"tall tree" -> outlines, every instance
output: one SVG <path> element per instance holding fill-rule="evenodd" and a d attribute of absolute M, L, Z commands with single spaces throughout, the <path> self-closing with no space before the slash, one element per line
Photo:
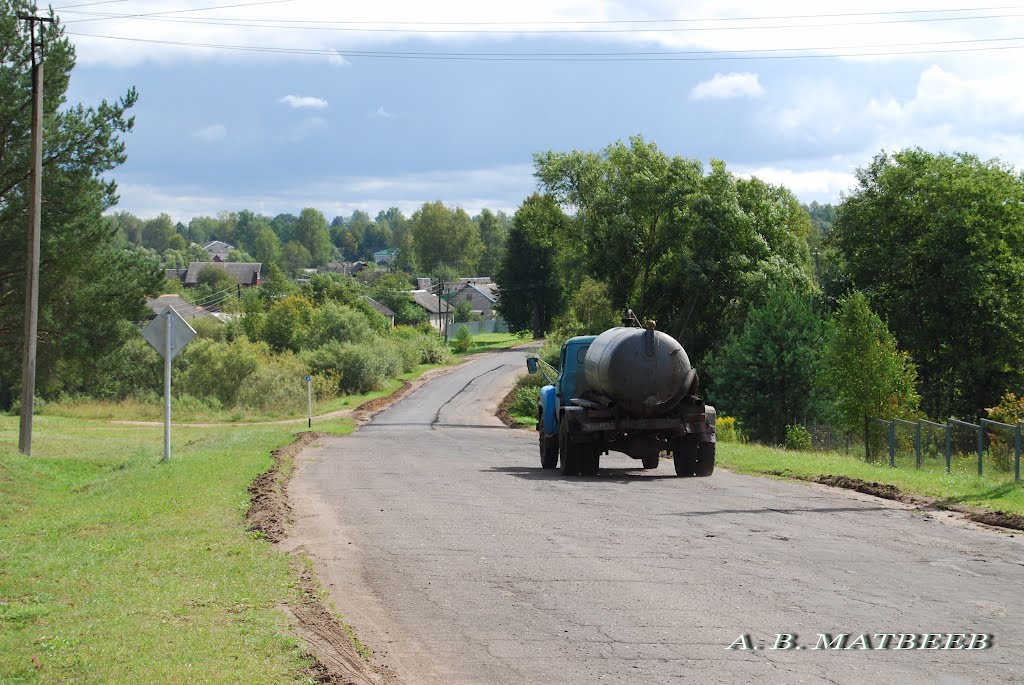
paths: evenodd
<path fill-rule="evenodd" d="M 565 310 L 562 247 L 568 219 L 552 196 L 535 194 L 525 200 L 513 217 L 513 225 L 508 237 L 506 251 L 494 277 L 499 290 L 498 309 L 513 330 L 531 329 L 536 337 L 542 337 L 551 327 L 553 319 Z"/>
<path fill-rule="evenodd" d="M 39 308 L 38 386 L 40 393 L 86 390 L 95 379 L 98 366 L 134 331 L 126 322 L 145 317 L 144 294 L 158 293 L 164 281 L 155 261 L 114 246 L 116 228 L 101 215 L 116 203 L 116 185 L 102 176 L 126 160 L 122 136 L 134 126 L 128 111 L 138 98 L 132 88 L 118 101 L 103 101 L 93 107 L 65 102 L 69 79 L 75 64 L 74 47 L 63 36 L 63 27 L 58 22 L 46 27 L 43 172 L 42 177 L 42 227 Z M 25 238 L 28 222 L 29 151 L 31 102 L 30 41 L 26 26 L 16 15 L 34 13 L 35 5 L 25 0 L 0 0 L 0 404 L 6 404 L 19 380 L 22 357 L 25 266 Z"/>
<path fill-rule="evenodd" d="M 162 213 L 157 217 L 147 221 L 142 225 L 142 246 L 152 249 L 161 254 L 170 247 L 172 238 L 177 235 L 175 227 L 173 222 L 168 214 Z"/>
<path fill-rule="evenodd" d="M 308 251 L 313 265 L 317 266 L 325 264 L 330 261 L 334 251 L 329 235 L 327 222 L 322 213 L 312 208 L 305 208 L 301 212 L 299 217 L 292 229 L 291 240 L 300 244 Z"/>
<path fill-rule="evenodd" d="M 536 176 L 563 206 L 575 210 L 566 236 L 575 253 L 570 280 L 578 282 L 587 274 L 605 283 L 615 308 L 631 307 L 683 341 L 691 355 L 699 360 L 740 326 L 750 306 L 759 303 L 774 284 L 806 291 L 811 285 L 806 238 L 810 228 L 806 215 L 790 192 L 755 179 L 737 179 L 719 162 L 713 162 L 707 175 L 699 161 L 668 156 L 638 135 L 627 143 L 617 142 L 600 153 L 582 152 L 535 154 Z"/>
<path fill-rule="evenodd" d="M 713 358 L 710 367 L 715 379 L 712 398 L 720 412 L 737 418 L 748 435 L 757 440 L 778 444 L 784 442 L 786 425 L 816 413 L 818 408 L 813 391 L 815 361 L 821 340 L 821 322 L 808 298 L 788 290 L 779 289 L 772 292 L 763 304 L 749 311 L 741 331 L 732 337 Z"/>
<path fill-rule="evenodd" d="M 483 249 L 479 228 L 462 208 L 449 209 L 441 201 L 425 203 L 411 218 L 412 236 L 417 264 L 429 274 L 442 266 L 448 266 L 461 272 L 462 275 L 473 275 Z"/>
<path fill-rule="evenodd" d="M 924 410 L 932 416 L 974 416 L 996 403 L 1006 389 L 1019 388 L 1024 381 L 1024 221 L 1024 178 L 999 160 L 984 162 L 969 154 L 934 154 L 915 148 L 891 154 L 879 154 L 868 167 L 857 170 L 858 185 L 839 207 L 830 236 L 845 262 L 850 277 L 918 365 Z"/>
<path fill-rule="evenodd" d="M 827 322 L 816 381 L 822 396 L 828 400 L 834 420 L 848 430 L 855 430 L 862 426 L 865 416 L 887 418 L 911 418 L 918 408 L 920 398 L 916 390 L 916 370 L 909 356 L 899 350 L 895 339 L 878 315 L 871 311 L 865 296 L 858 291 L 840 301 L 837 312 Z"/>
<path fill-rule="evenodd" d="M 276 263 L 281 260 L 282 253 L 280 240 L 268 225 L 259 227 L 256 232 L 254 240 L 254 254 L 256 259 L 265 264 Z"/>
<path fill-rule="evenodd" d="M 483 246 L 483 251 L 477 273 L 483 276 L 490 276 L 495 272 L 502 259 L 511 222 L 509 218 L 502 212 L 495 213 L 485 208 L 474 220 L 478 225 Z"/>

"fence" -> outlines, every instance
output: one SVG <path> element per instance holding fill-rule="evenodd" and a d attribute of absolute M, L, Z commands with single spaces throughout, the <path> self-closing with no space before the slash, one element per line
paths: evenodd
<path fill-rule="evenodd" d="M 976 471 L 978 476 L 1007 477 L 1012 472 L 1014 481 L 1020 481 L 1020 466 L 1024 423 L 1014 425 L 983 419 L 976 424 L 949 417 L 944 424 L 921 419 L 915 422 L 898 419 L 886 419 L 866 417 L 864 431 L 865 459 L 869 462 L 879 462 L 886 456 L 890 467 L 913 466 L 918 469 L 944 466 L 946 473 L 967 473 Z M 942 430 L 942 439 L 938 438 L 937 429 Z"/>
<path fill-rule="evenodd" d="M 487 320 L 453 323 L 449 323 L 449 337 L 453 339 L 458 335 L 459 329 L 465 327 L 472 335 L 476 335 L 490 333 L 509 333 L 508 324 L 503 319 L 491 319 Z"/>

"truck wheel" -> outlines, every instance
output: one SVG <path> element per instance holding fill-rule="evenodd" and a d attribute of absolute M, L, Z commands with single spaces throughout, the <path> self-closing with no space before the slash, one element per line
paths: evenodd
<path fill-rule="evenodd" d="M 686 440 L 681 447 L 673 452 L 673 457 L 676 474 L 680 477 L 688 477 L 692 476 L 703 477 L 711 476 L 714 470 L 715 462 L 715 443 L 700 443 L 690 440 Z"/>
<path fill-rule="evenodd" d="M 558 441 L 558 436 L 546 436 L 541 422 L 538 432 L 539 436 L 539 445 L 541 465 L 543 469 L 555 469 L 558 465 L 559 448 Z"/>
<path fill-rule="evenodd" d="M 642 465 L 644 469 L 654 469 L 658 467 L 659 463 L 659 455 L 655 455 L 653 456 L 648 456 L 642 457 Z"/>
<path fill-rule="evenodd" d="M 582 451 L 581 470 L 583 475 L 589 476 L 593 476 L 598 474 L 600 466 L 600 451 L 596 448 L 588 448 Z"/>
<path fill-rule="evenodd" d="M 562 475 L 578 475 L 580 467 L 580 451 L 578 447 L 572 444 L 568 432 L 568 418 L 564 417 L 559 423 L 558 448 L 560 463 L 560 470 Z"/>
<path fill-rule="evenodd" d="M 698 445 L 696 461 L 694 465 L 694 475 L 698 477 L 708 477 L 712 475 L 715 467 L 715 443 L 707 442 L 703 442 Z"/>

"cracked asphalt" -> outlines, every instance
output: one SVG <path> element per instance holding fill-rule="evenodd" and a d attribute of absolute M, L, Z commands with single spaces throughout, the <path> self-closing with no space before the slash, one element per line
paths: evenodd
<path fill-rule="evenodd" d="M 496 406 L 524 365 L 524 351 L 491 353 L 427 383 L 350 436 L 326 439 L 305 451 L 288 493 L 297 520 L 290 544 L 308 551 L 333 603 L 367 646 L 406 683 L 856 683 L 1024 683 L 1024 549 L 1022 538 L 878 499 L 826 487 L 736 475 L 720 470 L 708 479 L 676 479 L 670 462 L 648 472 L 623 455 L 604 456 L 598 477 L 569 479 L 540 469 L 535 432 L 507 430 L 494 416 Z M 994 636 L 988 650 L 814 650 L 819 633 L 985 633 Z M 769 650 L 779 633 L 796 634 L 803 650 Z M 744 634 L 761 650 L 726 649 Z"/>

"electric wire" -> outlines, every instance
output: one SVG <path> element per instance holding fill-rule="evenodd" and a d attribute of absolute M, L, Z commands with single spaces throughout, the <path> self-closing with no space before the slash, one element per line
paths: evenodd
<path fill-rule="evenodd" d="M 437 34 L 518 35 L 560 35 L 680 33 L 794 29 L 840 27 L 851 27 L 917 23 L 956 22 L 1024 17 L 1022 13 L 943 17 L 912 17 L 892 19 L 887 18 L 865 21 L 824 22 L 792 24 L 761 24 L 745 26 L 715 26 L 681 27 L 665 26 L 653 28 L 519 29 L 411 28 L 368 28 L 364 26 L 339 25 L 353 22 L 311 21 L 294 24 L 289 21 L 207 17 L 195 18 L 167 17 L 174 12 L 156 12 L 144 14 L 124 15 L 107 14 L 80 19 L 63 19 L 64 25 L 75 25 L 90 22 L 129 19 L 174 23 L 250 28 L 289 29 L 360 33 Z M 290 0 L 268 0 L 273 3 Z M 722 21 L 707 18 L 705 22 Z M 182 12 L 198 10 L 178 10 Z"/>
<path fill-rule="evenodd" d="M 1022 49 L 1024 45 L 989 45 L 974 47 L 873 52 L 875 46 L 863 46 L 848 48 L 783 48 L 755 50 L 689 51 L 656 53 L 413 53 L 348 50 L 332 48 L 298 48 L 190 42 L 138 38 L 66 31 L 66 35 L 172 46 L 258 53 L 356 57 L 409 60 L 472 61 L 585 62 L 706 61 L 736 61 L 786 59 L 811 59 L 853 57 L 872 57 L 1010 50 Z M 942 41 L 931 43 L 905 44 L 909 47 L 936 45 L 953 45 L 959 43 L 988 43 L 1002 41 L 1024 40 L 1020 37 L 1010 37 L 959 41 Z M 836 53 L 812 52 L 835 49 L 850 49 L 861 51 Z M 775 54 L 783 51 L 794 51 L 802 54 Z"/>

